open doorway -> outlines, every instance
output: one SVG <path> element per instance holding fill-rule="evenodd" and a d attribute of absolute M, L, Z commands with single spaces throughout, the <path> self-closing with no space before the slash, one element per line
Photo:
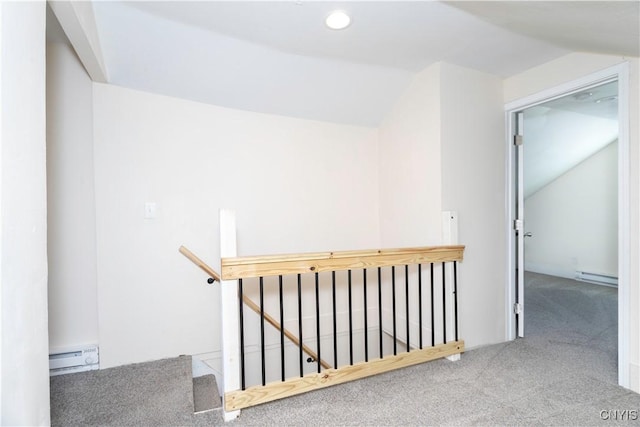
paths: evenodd
<path fill-rule="evenodd" d="M 618 231 L 618 81 L 610 81 L 523 110 L 523 132 L 524 266 L 524 289 L 528 315 L 524 317 L 524 333 L 528 338 L 554 342 L 558 348 L 568 348 L 566 352 L 576 351 L 589 362 L 589 369 L 603 381 L 617 383 L 617 337 Z"/>
<path fill-rule="evenodd" d="M 525 328 L 535 328 L 541 325 L 527 323 L 527 311 L 549 302 L 558 303 L 561 295 L 571 294 L 566 289 L 551 296 L 532 298 L 530 308 L 525 302 L 527 281 L 550 278 L 570 282 L 579 292 L 590 288 L 591 296 L 576 302 L 575 308 L 559 308 L 556 313 L 563 323 L 570 311 L 585 324 L 593 317 L 605 339 L 600 345 L 609 349 L 612 369 L 616 372 L 611 375 L 622 386 L 629 387 L 629 335 L 628 284 L 630 268 L 627 249 L 630 227 L 629 215 L 628 126 L 628 70 L 620 65 L 506 105 L 510 146 L 508 199 L 509 217 L 509 281 L 507 290 L 508 316 L 507 337 L 525 336 Z M 567 150 L 574 152 L 567 160 L 562 160 L 559 143 L 554 144 L 547 135 L 540 147 L 531 147 L 531 158 L 525 161 L 524 147 L 529 148 L 527 140 L 535 139 L 536 125 L 540 128 L 576 114 L 593 117 L 588 138 L 574 130 L 558 134 L 563 139 L 582 141 Z M 593 294 L 601 292 L 614 296 L 602 305 L 610 324 L 584 307 L 594 301 Z M 598 209 L 593 203 L 604 204 L 608 220 L 601 220 L 597 230 L 586 222 Z M 534 173 L 536 161 L 541 163 L 542 174 L 526 177 L 523 171 L 528 167 Z M 575 184 L 589 182 L 591 186 L 579 191 Z M 599 132 L 600 143 L 588 141 Z M 606 198 L 597 202 L 593 190 Z M 613 173 L 602 178 L 605 168 Z M 533 135 L 529 136 L 525 128 L 527 124 Z M 596 182 L 590 181 L 595 175 L 600 177 Z M 601 282 L 595 286 L 585 281 Z M 527 211 L 532 217 L 530 223 L 526 216 Z M 573 233 L 573 241 L 569 238 L 567 233 Z M 567 247 L 572 243 L 577 243 L 574 248 Z M 586 282 L 575 282 L 576 277 Z M 603 129 L 595 132 L 594 126 Z"/>
<path fill-rule="evenodd" d="M 525 240 L 525 271 L 533 272 L 617 287 L 618 269 L 617 225 L 618 211 L 618 167 L 617 160 L 619 127 L 618 120 L 618 86 L 616 80 L 525 109 L 523 113 L 524 147 L 524 180 Z"/>

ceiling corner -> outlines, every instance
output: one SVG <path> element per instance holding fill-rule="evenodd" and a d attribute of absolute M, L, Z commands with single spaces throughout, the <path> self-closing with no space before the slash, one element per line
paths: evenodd
<path fill-rule="evenodd" d="M 92 80 L 96 82 L 107 83 L 109 79 L 107 69 L 104 61 L 93 8 L 93 3 L 90 1 L 81 1 L 57 0 L 48 2 L 52 10 L 72 45 L 82 63 Z"/>

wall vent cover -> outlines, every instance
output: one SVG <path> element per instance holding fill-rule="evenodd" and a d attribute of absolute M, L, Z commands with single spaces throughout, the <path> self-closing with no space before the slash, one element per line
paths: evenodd
<path fill-rule="evenodd" d="M 618 278 L 614 276 L 607 275 L 595 273 L 580 271 L 576 271 L 575 279 L 579 281 L 589 282 L 590 283 L 608 286 L 617 287 L 618 285 Z"/>
<path fill-rule="evenodd" d="M 53 376 L 62 374 L 79 372 L 99 369 L 99 351 L 98 346 L 89 346 L 87 347 L 58 351 L 49 355 L 50 376 Z"/>

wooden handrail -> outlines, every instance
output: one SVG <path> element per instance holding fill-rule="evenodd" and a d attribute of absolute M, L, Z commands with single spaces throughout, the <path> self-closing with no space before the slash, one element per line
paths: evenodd
<path fill-rule="evenodd" d="M 437 262 L 462 261 L 464 249 L 463 244 L 453 246 L 443 246 L 374 250 L 327 252 L 246 257 L 223 258 L 221 262 L 222 277 L 226 280 L 245 278 L 307 273 L 393 266 Z"/>
<path fill-rule="evenodd" d="M 282 330 L 285 336 L 298 346 L 301 346 L 304 351 L 311 357 L 316 360 L 318 360 L 318 356 L 313 350 L 303 343 L 301 343 L 297 337 L 287 329 L 282 327 L 279 322 L 267 313 L 265 311 L 263 314 L 266 321 L 279 331 Z M 203 261 L 184 246 L 181 246 L 178 251 L 185 256 L 204 271 L 215 280 L 220 282 L 222 277 Z M 261 314 L 260 307 L 247 296 L 243 294 L 243 302 L 250 308 L 259 315 Z M 328 363 L 321 359 L 320 358 L 320 364 L 326 369 L 332 368 Z"/>
<path fill-rule="evenodd" d="M 210 277 L 219 282 L 221 281 L 221 276 L 214 270 L 203 261 L 184 246 L 180 246 L 179 251 L 182 254 L 207 273 Z"/>
<path fill-rule="evenodd" d="M 286 328 L 282 328 L 284 335 L 295 344 L 300 347 L 300 345 L 305 353 L 306 353 L 315 360 L 319 360 L 317 354 L 310 348 L 305 344 L 300 342 L 298 338 Z M 249 298 L 245 295 L 243 295 L 243 300 L 246 305 L 259 315 L 260 315 L 260 307 Z M 265 320 L 273 326 L 280 331 L 281 330 L 281 326 L 278 321 L 271 316 L 265 312 L 264 315 Z M 324 360 L 320 359 L 320 363 L 324 369 L 328 369 L 332 367 Z"/>

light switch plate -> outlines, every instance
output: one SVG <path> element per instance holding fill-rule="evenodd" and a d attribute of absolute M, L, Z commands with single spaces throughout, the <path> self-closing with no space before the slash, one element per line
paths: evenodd
<path fill-rule="evenodd" d="M 146 219 L 155 219 L 156 217 L 157 210 L 157 206 L 155 202 L 146 202 L 145 204 L 144 217 Z"/>

